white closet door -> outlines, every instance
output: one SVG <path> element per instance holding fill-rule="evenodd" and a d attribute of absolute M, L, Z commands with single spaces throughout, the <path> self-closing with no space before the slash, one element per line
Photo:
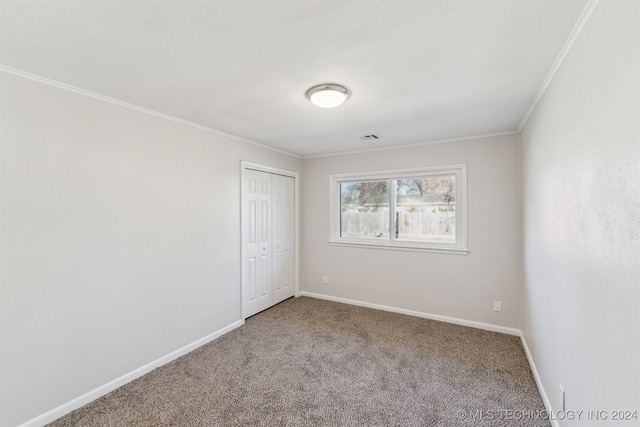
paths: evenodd
<path fill-rule="evenodd" d="M 273 291 L 272 302 L 276 304 L 294 295 L 293 279 L 294 275 L 294 178 L 275 174 L 272 176 L 273 208 Z"/>
<path fill-rule="evenodd" d="M 295 253 L 295 203 L 294 178 L 250 169 L 243 169 L 243 206 L 242 277 L 243 313 L 245 318 L 253 315 L 294 295 Z"/>
<path fill-rule="evenodd" d="M 244 316 L 248 317 L 271 306 L 272 302 L 272 243 L 271 236 L 272 232 L 271 201 L 271 174 L 252 170 L 244 170 L 244 186 L 243 191 L 244 195 L 243 236 L 243 290 Z"/>

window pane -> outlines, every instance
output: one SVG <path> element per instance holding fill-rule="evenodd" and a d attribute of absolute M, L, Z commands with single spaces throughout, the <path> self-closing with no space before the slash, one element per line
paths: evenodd
<path fill-rule="evenodd" d="M 388 181 L 364 181 L 340 182 L 340 236 L 347 238 L 370 238 L 389 239 L 389 194 Z"/>
<path fill-rule="evenodd" d="M 456 189 L 455 176 L 436 176 L 423 178 L 401 179 L 396 180 L 395 233 L 396 240 L 447 243 L 455 243 L 456 235 Z"/>

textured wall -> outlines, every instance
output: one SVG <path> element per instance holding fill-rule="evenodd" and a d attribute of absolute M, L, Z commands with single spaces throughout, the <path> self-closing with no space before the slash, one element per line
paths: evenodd
<path fill-rule="evenodd" d="M 565 388 L 567 409 L 586 410 L 640 409 L 640 179 L 640 92 L 640 3 L 633 1 L 602 1 L 596 8 L 522 132 L 523 205 L 524 215 L 524 259 L 523 332 L 553 409 L 560 410 L 559 383 Z"/>

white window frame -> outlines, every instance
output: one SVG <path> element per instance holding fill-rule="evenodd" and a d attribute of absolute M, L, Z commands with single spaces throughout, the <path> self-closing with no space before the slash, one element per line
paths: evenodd
<path fill-rule="evenodd" d="M 331 174 L 329 178 L 330 183 L 329 200 L 330 213 L 329 220 L 330 225 L 329 244 L 337 246 L 363 247 L 377 249 L 413 251 L 458 254 L 466 255 L 469 251 L 467 244 L 467 164 L 455 164 L 451 165 L 394 170 Z M 348 238 L 342 237 L 340 227 L 341 204 L 340 183 L 345 182 L 372 180 L 387 180 L 407 178 L 415 178 L 444 175 L 454 175 L 456 179 L 456 243 L 426 242 L 411 242 L 395 240 L 392 236 L 395 201 L 395 188 L 389 188 L 390 196 L 389 217 L 390 215 L 389 239 Z"/>

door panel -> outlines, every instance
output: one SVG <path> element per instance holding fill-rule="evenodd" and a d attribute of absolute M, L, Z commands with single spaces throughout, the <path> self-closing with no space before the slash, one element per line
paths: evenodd
<path fill-rule="evenodd" d="M 262 200 L 263 195 L 261 193 L 260 208 L 260 231 L 261 229 L 260 237 L 261 243 L 270 244 L 270 237 L 271 231 L 270 224 L 271 216 L 269 210 L 270 200 Z"/>
<path fill-rule="evenodd" d="M 260 257 L 260 276 L 259 281 L 260 285 L 259 302 L 259 311 L 269 307 L 271 304 L 271 280 L 270 257 L 266 254 L 261 256 Z"/>
<path fill-rule="evenodd" d="M 294 182 L 293 178 L 274 174 L 272 177 L 273 195 L 273 209 L 274 215 L 273 222 L 275 232 L 273 242 L 274 262 L 273 266 L 274 270 L 273 303 L 275 304 L 294 295 L 294 290 L 292 285 L 293 269 L 293 264 L 290 260 L 294 244 L 293 239 L 294 223 L 293 225 L 294 211 L 293 188 Z"/>
<path fill-rule="evenodd" d="M 248 211 L 247 220 L 249 221 L 248 228 L 248 243 L 255 244 L 257 235 L 257 209 L 256 204 L 257 204 L 256 200 L 250 200 L 246 203 L 248 203 Z"/>
<path fill-rule="evenodd" d="M 243 179 L 244 186 L 243 191 L 244 204 L 243 223 L 243 296 L 244 316 L 248 317 L 270 306 L 272 298 L 271 261 L 272 248 L 271 239 L 271 212 L 270 208 L 271 202 L 271 174 L 245 169 Z"/>
<path fill-rule="evenodd" d="M 249 305 L 257 301 L 258 292 L 257 275 L 257 261 L 255 257 L 247 258 L 247 275 L 246 279 L 248 282 L 248 291 L 247 298 Z"/>
<path fill-rule="evenodd" d="M 284 293 L 284 295 L 293 295 L 294 291 L 292 284 L 293 265 L 292 264 L 292 255 L 291 251 L 287 250 L 282 252 L 282 258 L 281 265 L 282 265 L 280 281 L 280 287 Z"/>

